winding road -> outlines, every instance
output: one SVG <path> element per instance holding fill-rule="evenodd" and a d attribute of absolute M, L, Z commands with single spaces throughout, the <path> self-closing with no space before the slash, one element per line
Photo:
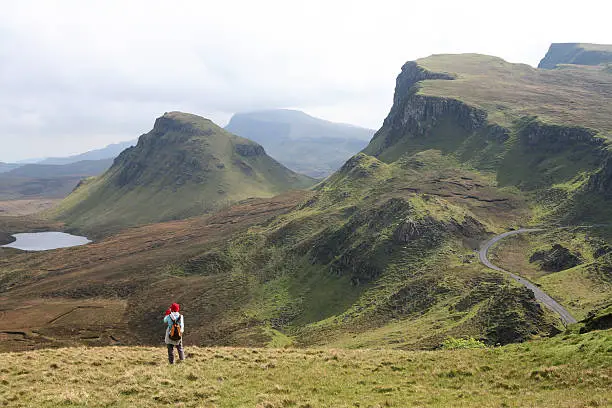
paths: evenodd
<path fill-rule="evenodd" d="M 561 319 L 565 325 L 577 322 L 575 318 L 563 307 L 538 287 L 526 279 L 503 269 L 490 262 L 488 258 L 488 253 L 491 247 L 499 241 L 509 236 L 526 233 L 541 231 L 543 229 L 518 229 L 498 235 L 483 244 L 479 252 L 479 258 L 482 263 L 489 268 L 498 271 L 506 273 L 513 279 L 529 289 L 534 293 L 536 300 L 537 300 L 553 311 L 559 314 Z"/>

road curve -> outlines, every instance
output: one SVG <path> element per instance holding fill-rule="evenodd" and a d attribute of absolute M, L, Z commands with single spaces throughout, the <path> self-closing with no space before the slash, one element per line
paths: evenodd
<path fill-rule="evenodd" d="M 559 314 L 561 319 L 565 325 L 572 323 L 576 323 L 576 319 L 563 307 L 538 287 L 526 279 L 503 269 L 490 262 L 488 258 L 488 252 L 493 245 L 506 237 L 523 233 L 542 231 L 542 229 L 518 229 L 501 234 L 496 236 L 482 244 L 479 253 L 479 258 L 482 263 L 489 268 L 508 274 L 511 278 L 522 284 L 533 292 L 537 300 L 553 311 Z"/>

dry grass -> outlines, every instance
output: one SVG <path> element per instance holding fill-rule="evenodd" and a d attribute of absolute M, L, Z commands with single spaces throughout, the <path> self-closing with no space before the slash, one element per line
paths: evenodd
<path fill-rule="evenodd" d="M 22 200 L 0 201 L 0 214 L 4 216 L 21 216 L 35 214 L 49 209 L 58 203 L 61 199 L 25 199 L 27 200 Z"/>
<path fill-rule="evenodd" d="M 164 348 L 115 347 L 42 350 L 33 352 L 0 354 L 0 405 L 10 407 L 46 407 L 67 406 L 90 407 L 142 407 L 165 406 L 190 407 L 458 407 L 586 407 L 607 406 L 610 402 L 612 333 L 608 331 L 568 336 L 493 349 L 417 352 L 369 350 L 207 348 L 187 347 L 188 357 L 184 364 L 167 365 Z"/>

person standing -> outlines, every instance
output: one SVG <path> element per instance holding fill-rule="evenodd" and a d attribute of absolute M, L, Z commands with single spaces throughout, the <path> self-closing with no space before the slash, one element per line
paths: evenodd
<path fill-rule="evenodd" d="M 185 360 L 183 345 L 184 319 L 183 315 L 179 313 L 180 305 L 174 302 L 167 311 L 163 320 L 167 325 L 165 337 L 165 343 L 167 344 L 168 352 L 168 359 L 170 364 L 174 364 L 174 347 L 176 347 L 180 361 Z"/>

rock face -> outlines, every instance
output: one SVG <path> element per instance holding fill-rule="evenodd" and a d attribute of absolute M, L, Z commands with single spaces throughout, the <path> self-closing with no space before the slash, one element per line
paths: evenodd
<path fill-rule="evenodd" d="M 592 176 L 590 178 L 587 185 L 588 190 L 599 194 L 607 198 L 612 198 L 612 156 L 609 155 L 604 162 L 602 167 Z"/>
<path fill-rule="evenodd" d="M 599 65 L 608 63 L 612 63 L 612 46 L 608 45 L 587 44 L 573 43 L 553 43 L 550 47 L 546 55 L 539 63 L 538 68 L 547 69 L 554 69 L 560 64 L 591 65 Z"/>
<path fill-rule="evenodd" d="M 542 270 L 550 272 L 557 272 L 571 268 L 583 263 L 580 253 L 572 253 L 569 249 L 555 243 L 550 250 L 537 251 L 529 259 L 530 262 L 539 262 Z"/>
<path fill-rule="evenodd" d="M 456 119 L 457 123 L 466 130 L 470 131 L 484 127 L 486 123 L 487 113 L 469 106 L 455 99 L 424 96 L 417 93 L 420 81 L 429 80 L 454 80 L 454 76 L 444 73 L 436 73 L 428 71 L 413 61 L 409 61 L 402 67 L 402 71 L 397 78 L 393 105 L 383 125 L 383 129 L 387 130 L 388 135 L 380 149 L 393 145 L 401 137 L 408 134 L 412 137 L 418 137 L 426 135 L 442 116 L 448 115 Z M 383 137 L 377 133 L 375 137 Z"/>
<path fill-rule="evenodd" d="M 605 146 L 605 139 L 597 137 L 597 132 L 588 128 L 563 126 L 548 124 L 544 124 L 535 120 L 527 121 L 524 126 L 519 126 L 519 134 L 520 140 L 526 147 L 537 147 L 539 148 L 546 147 L 549 152 L 557 152 L 567 148 L 569 145 L 584 145 L 597 148 Z"/>

